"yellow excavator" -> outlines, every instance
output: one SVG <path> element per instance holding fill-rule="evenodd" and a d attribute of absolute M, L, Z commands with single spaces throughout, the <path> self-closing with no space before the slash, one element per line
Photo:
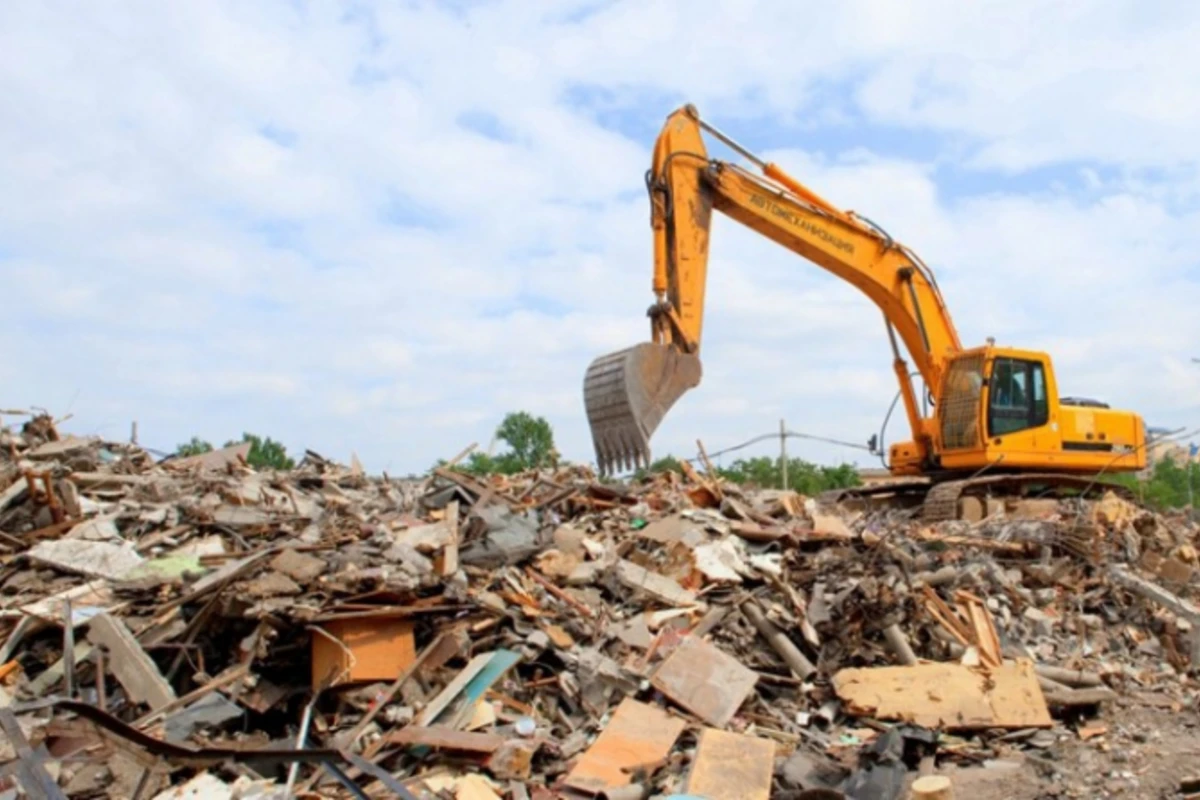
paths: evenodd
<path fill-rule="evenodd" d="M 1050 357 L 1042 352 L 995 346 L 991 339 L 983 346 L 964 350 L 932 272 L 918 256 L 865 217 L 837 208 L 771 163 L 765 162 L 702 119 L 694 106 L 687 105 L 670 114 L 657 140 L 647 177 L 653 235 L 653 303 L 648 310 L 652 340 L 593 360 L 584 377 L 585 404 L 600 472 L 606 475 L 650 464 L 650 437 L 674 403 L 701 380 L 700 350 L 711 220 L 713 208 L 856 286 L 881 309 L 912 439 L 891 445 L 887 465 L 892 474 L 925 485 L 925 518 L 953 518 L 963 492 L 1077 489 L 1094 485 L 1096 475 L 1140 470 L 1145 467 L 1145 427 L 1141 416 L 1088 399 L 1060 397 Z M 758 172 L 707 155 L 704 131 L 756 166 Z M 933 412 L 924 415 L 901 344 L 923 382 Z"/>

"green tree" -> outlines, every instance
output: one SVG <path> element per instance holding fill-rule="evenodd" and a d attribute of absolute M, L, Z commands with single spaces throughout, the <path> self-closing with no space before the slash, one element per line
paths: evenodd
<path fill-rule="evenodd" d="M 1105 476 L 1105 482 L 1122 486 L 1133 490 L 1145 505 L 1161 510 L 1186 507 L 1189 503 L 1189 478 L 1192 491 L 1200 491 L 1200 464 L 1190 462 L 1181 465 L 1169 457 L 1156 462 L 1147 475 L 1141 477 L 1128 473 Z"/>
<path fill-rule="evenodd" d="M 176 451 L 176 455 L 180 457 L 188 457 L 210 452 L 214 449 L 211 443 L 201 439 L 197 436 L 193 436 L 188 442 L 178 445 Z"/>
<path fill-rule="evenodd" d="M 521 411 L 507 414 L 496 431 L 496 437 L 508 444 L 510 450 L 498 457 L 502 467 L 501 471 L 509 473 L 542 467 L 549 463 L 554 449 L 553 431 L 547 420 L 542 417 L 535 417 L 527 412 Z"/>
<path fill-rule="evenodd" d="M 858 470 L 852 465 L 822 466 L 797 458 L 788 459 L 788 487 L 806 495 L 814 495 L 827 490 L 860 485 Z M 778 488 L 782 486 L 782 462 L 780 458 L 755 457 L 747 459 L 738 459 L 728 466 L 717 470 L 723 478 L 737 484 L 762 488 Z"/>
<path fill-rule="evenodd" d="M 682 474 L 682 468 L 679 460 L 675 457 L 671 455 L 667 455 L 652 462 L 648 467 L 644 467 L 636 470 L 633 476 L 633 480 L 640 481 L 651 475 L 659 474 L 665 472 L 673 472 Z"/>
<path fill-rule="evenodd" d="M 295 468 L 295 462 L 287 453 L 285 447 L 280 443 L 270 438 L 263 438 L 257 435 L 249 433 L 244 433 L 240 441 L 230 441 L 226 443 L 226 447 L 232 446 L 242 443 L 250 443 L 251 447 L 246 459 L 248 464 L 256 468 L 260 468 L 280 470 L 289 470 Z"/>
<path fill-rule="evenodd" d="M 535 417 L 525 411 L 507 413 L 495 432 L 495 437 L 509 445 L 507 450 L 495 455 L 474 451 L 468 458 L 456 465 L 454 469 L 473 475 L 504 474 L 514 474 L 527 470 L 551 465 L 557 457 L 554 444 L 552 427 L 544 417 Z M 445 462 L 440 460 L 434 467 L 443 466 Z"/>

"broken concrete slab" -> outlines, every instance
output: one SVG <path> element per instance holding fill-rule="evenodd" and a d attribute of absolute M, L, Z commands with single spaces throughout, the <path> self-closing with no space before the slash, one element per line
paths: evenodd
<path fill-rule="evenodd" d="M 270 567 L 276 571 L 285 575 L 302 584 L 310 582 L 325 572 L 327 566 L 326 562 L 319 558 L 289 548 L 280 552 L 270 563 Z"/>
<path fill-rule="evenodd" d="M 145 561 L 132 547 L 113 543 L 78 539 L 61 539 L 40 542 L 27 552 L 28 557 L 33 561 L 67 572 L 101 579 L 119 580 Z"/>
<path fill-rule="evenodd" d="M 272 515 L 268 512 L 255 506 L 225 505 L 212 510 L 211 515 L 213 523 L 237 528 L 242 527 L 254 527 L 266 525 L 272 521 Z"/>
<path fill-rule="evenodd" d="M 47 442 L 26 452 L 26 457 L 34 460 L 57 459 L 89 448 L 98 444 L 100 440 L 94 437 L 79 437 L 69 436 L 59 440 Z"/>
<path fill-rule="evenodd" d="M 539 533 L 536 514 L 532 512 L 516 514 L 506 506 L 494 505 L 478 509 L 476 513 L 488 527 L 485 537 L 459 549 L 459 560 L 461 564 L 489 568 L 518 564 L 528 559 L 544 548 L 550 537 L 543 538 Z"/>

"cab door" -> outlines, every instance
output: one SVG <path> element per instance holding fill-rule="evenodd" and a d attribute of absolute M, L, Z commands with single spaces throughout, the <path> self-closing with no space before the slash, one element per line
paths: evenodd
<path fill-rule="evenodd" d="M 987 445 L 990 453 L 1003 453 L 1013 467 L 1023 463 L 1022 454 L 1040 462 L 1046 450 L 1057 450 L 1059 434 L 1052 422 L 1050 395 L 1046 363 L 1036 359 L 997 355 L 993 360 L 987 383 Z"/>

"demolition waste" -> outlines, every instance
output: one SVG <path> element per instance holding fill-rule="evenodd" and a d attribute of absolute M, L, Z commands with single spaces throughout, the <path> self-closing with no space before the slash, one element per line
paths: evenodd
<path fill-rule="evenodd" d="M 61 435 L 50 418 L 38 415 L 0 434 L 0 796 L 169 798 L 376 797 L 510 798 L 593 797 L 822 798 L 987 797 L 987 785 L 1003 787 L 997 797 L 1170 797 L 1199 792 L 1197 706 L 1200 624 L 1196 595 L 1197 525 L 1183 514 L 1157 515 L 1110 492 L 1097 500 L 978 501 L 964 520 L 926 525 L 915 511 L 740 488 L 688 470 L 625 484 L 603 483 L 582 466 L 481 480 L 442 467 L 421 481 L 374 477 L 309 452 L 291 472 L 258 472 L 245 464 L 247 444 L 188 458 L 160 460 L 134 445 Z"/>

